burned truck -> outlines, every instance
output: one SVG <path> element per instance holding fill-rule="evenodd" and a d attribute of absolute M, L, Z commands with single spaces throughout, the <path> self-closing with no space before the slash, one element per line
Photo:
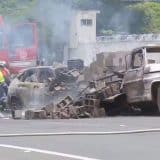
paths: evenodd
<path fill-rule="evenodd" d="M 125 57 L 126 63 L 126 71 L 122 74 L 120 75 L 124 78 L 122 78 L 122 83 L 120 89 L 120 93 L 112 96 L 106 97 L 103 101 L 105 107 L 106 113 L 110 113 L 116 109 L 120 109 L 118 110 L 121 111 L 126 108 L 131 109 L 131 107 L 135 107 L 139 108 L 142 112 L 148 112 L 159 113 L 160 111 L 160 46 L 158 45 L 149 45 L 151 46 L 146 46 L 134 49 L 131 53 Z"/>

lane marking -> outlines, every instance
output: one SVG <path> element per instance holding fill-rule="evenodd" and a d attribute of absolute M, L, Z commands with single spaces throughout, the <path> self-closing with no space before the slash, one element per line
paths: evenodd
<path fill-rule="evenodd" d="M 127 125 L 121 124 L 120 127 L 125 127 Z"/>
<path fill-rule="evenodd" d="M 30 153 L 32 151 L 28 150 L 23 151 L 26 153 Z"/>
<path fill-rule="evenodd" d="M 0 147 L 13 149 L 27 151 L 39 153 L 51 155 L 62 157 L 75 159 L 80 160 L 101 160 L 99 159 L 98 159 L 86 157 L 76 155 L 63 153 L 59 152 L 50 151 L 48 150 L 44 150 L 32 148 L 24 147 L 16 146 L 12 145 L 0 144 Z"/>
<path fill-rule="evenodd" d="M 5 118 L 2 119 L 4 120 L 9 120 L 11 118 L 7 117 Z"/>
<path fill-rule="evenodd" d="M 4 114 L 3 115 L 0 111 L 0 118 L 4 118 L 5 117 Z"/>
<path fill-rule="evenodd" d="M 73 131 L 65 132 L 53 132 L 47 133 L 49 132 L 38 133 L 40 132 L 36 133 L 22 133 L 6 134 L 0 134 L 0 138 L 5 137 L 26 137 L 41 136 L 65 136 L 76 135 L 74 136 L 79 135 L 110 135 L 125 134 L 133 134 L 148 133 L 153 133 L 160 132 L 160 128 L 154 128 L 150 129 L 145 129 L 131 130 L 115 131 L 99 132 L 71 132 Z"/>

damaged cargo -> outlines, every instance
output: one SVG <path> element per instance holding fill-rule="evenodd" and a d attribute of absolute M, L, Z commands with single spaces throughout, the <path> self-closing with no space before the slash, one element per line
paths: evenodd
<path fill-rule="evenodd" d="M 24 71 L 15 78 L 9 87 L 8 98 L 12 113 L 13 119 L 15 116 L 15 111 L 25 109 L 26 111 L 26 119 L 49 118 L 55 119 L 59 118 L 61 119 L 95 117 L 101 117 L 105 115 L 118 115 L 126 112 L 136 114 L 150 111 L 153 113 L 160 113 L 160 71 L 159 67 L 160 59 L 159 52 L 160 54 L 160 46 L 145 46 L 133 50 L 132 53 L 125 56 L 126 70 L 118 70 L 116 71 L 108 66 L 104 68 L 104 63 L 101 67 L 101 75 L 97 71 L 96 63 L 100 68 L 100 59 L 98 64 L 96 61 L 91 67 L 93 71 L 93 74 L 98 73 L 90 82 L 86 85 L 85 75 L 86 71 L 85 68 L 83 72 L 76 69 L 69 70 L 65 67 L 56 68 L 48 67 L 35 67 Z M 97 79 L 98 74 L 100 78 Z M 81 75 L 83 78 L 80 80 Z M 36 108 L 36 112 L 33 108 Z"/>
<path fill-rule="evenodd" d="M 106 75 L 98 80 L 93 78 L 96 85 L 90 89 L 94 94 L 94 96 L 99 95 L 100 104 L 96 104 L 105 109 L 106 115 L 117 115 L 127 113 L 136 115 L 139 114 L 149 113 L 154 114 L 160 112 L 160 68 L 159 70 L 160 62 L 160 45 L 149 45 L 134 49 L 131 53 L 124 56 L 124 60 L 127 67 L 120 71 L 121 67 L 116 72 L 114 67 L 106 66 Z M 95 62 L 91 65 L 89 70 L 93 70 L 92 72 L 93 74 L 87 77 L 97 77 L 100 72 L 96 72 L 98 67 L 96 64 L 98 62 Z M 86 103 L 94 105 L 94 97 L 92 101 L 86 100 Z M 103 67 L 103 74 L 105 67 Z M 98 65 L 103 64 L 102 62 Z"/>

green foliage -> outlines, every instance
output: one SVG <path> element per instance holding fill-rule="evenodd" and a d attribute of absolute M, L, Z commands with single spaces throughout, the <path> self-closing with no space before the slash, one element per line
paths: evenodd
<path fill-rule="evenodd" d="M 113 30 L 103 30 L 100 32 L 104 35 L 113 35 L 114 34 Z"/>
<path fill-rule="evenodd" d="M 24 20 L 28 17 L 28 15 L 34 6 L 36 5 L 37 1 L 38 0 L 22 0 L 24 1 L 20 0 L 0 0 L 0 14 L 2 15 L 11 22 L 15 22 L 19 21 Z"/>
<path fill-rule="evenodd" d="M 148 33 L 150 32 L 155 33 L 159 33 L 160 31 L 160 3 L 152 2 L 147 2 L 145 3 L 141 3 L 134 5 L 128 7 L 129 10 L 132 15 L 132 18 L 130 22 L 130 32 L 133 33 Z"/>
<path fill-rule="evenodd" d="M 74 8 L 83 9 L 97 9 L 99 5 L 99 1 L 97 0 L 72 0 L 72 4 Z"/>
<path fill-rule="evenodd" d="M 100 34 L 105 30 L 112 30 L 116 32 L 120 32 L 139 33 L 151 33 L 149 32 L 155 33 L 159 33 L 160 31 L 160 3 L 156 2 L 143 2 L 115 0 L 74 0 L 72 1 L 76 2 L 76 7 L 83 9 L 97 9 L 101 12 L 98 16 L 97 21 L 97 30 L 98 34 Z"/>

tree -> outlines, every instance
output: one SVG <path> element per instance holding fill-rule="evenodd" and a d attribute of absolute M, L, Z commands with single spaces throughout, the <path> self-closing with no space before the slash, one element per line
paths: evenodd
<path fill-rule="evenodd" d="M 17 21 L 26 19 L 28 15 L 34 6 L 36 5 L 37 1 L 38 0 L 22 0 L 24 1 L 20 0 L 0 0 L 0 14 L 2 14 L 7 19 L 12 22 L 17 22 Z"/>
<path fill-rule="evenodd" d="M 160 3 L 152 2 L 144 2 L 146 3 L 141 3 L 129 6 L 128 9 L 131 15 L 130 22 L 129 20 L 130 28 L 130 32 L 133 33 L 159 33 L 160 31 Z"/>
<path fill-rule="evenodd" d="M 160 3 L 156 2 L 140 2 L 132 1 L 134 2 L 129 1 L 113 0 L 97 0 L 97 3 L 93 2 L 101 12 L 98 16 L 97 19 L 97 30 L 98 34 L 105 30 L 113 30 L 114 32 L 118 32 L 139 33 L 159 33 L 160 31 Z M 89 7 L 92 3 L 88 0 L 80 0 L 82 7 L 82 3 L 85 7 L 86 4 L 83 3 L 88 3 Z"/>

